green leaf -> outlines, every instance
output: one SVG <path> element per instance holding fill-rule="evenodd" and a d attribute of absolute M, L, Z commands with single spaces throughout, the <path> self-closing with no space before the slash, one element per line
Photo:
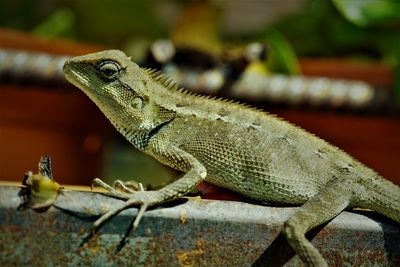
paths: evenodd
<path fill-rule="evenodd" d="M 361 27 L 372 25 L 384 24 L 393 23 L 400 23 L 400 2 L 397 0 L 332 0 L 332 1 L 341 14 L 347 19 L 353 23 Z"/>
<path fill-rule="evenodd" d="M 66 37 L 72 32 L 75 25 L 75 15 L 71 9 L 65 8 L 58 8 L 45 20 L 33 29 L 33 32 L 35 35 L 47 38 L 53 38 Z"/>
<path fill-rule="evenodd" d="M 271 30 L 266 34 L 267 42 L 269 50 L 268 65 L 273 72 L 277 72 L 289 74 L 299 74 L 301 73 L 297 58 L 295 52 L 290 44 L 284 36 L 279 32 L 275 30 Z"/>

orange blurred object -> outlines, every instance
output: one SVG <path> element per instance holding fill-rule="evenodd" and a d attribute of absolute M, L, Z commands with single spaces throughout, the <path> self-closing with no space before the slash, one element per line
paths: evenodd
<path fill-rule="evenodd" d="M 0 180 L 8 180 L 21 181 L 25 172 L 29 170 L 36 170 L 40 156 L 47 154 L 51 156 L 53 163 L 54 178 L 61 184 L 77 184 L 88 185 L 95 176 L 100 174 L 102 162 L 102 148 L 105 137 L 113 129 L 94 104 L 82 93 L 71 86 L 70 89 L 62 89 L 19 84 L 0 83 Z M 103 47 L 83 44 L 78 44 L 68 41 L 40 39 L 24 33 L 4 29 L 0 29 L 0 42 L 1 48 L 25 50 L 50 53 L 57 55 L 76 55 L 94 52 L 104 49 Z"/>

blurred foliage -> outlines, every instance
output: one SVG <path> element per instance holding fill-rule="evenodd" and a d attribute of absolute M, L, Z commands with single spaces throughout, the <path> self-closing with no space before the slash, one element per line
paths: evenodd
<path fill-rule="evenodd" d="M 292 47 L 288 41 L 281 33 L 277 31 L 271 30 L 265 35 L 265 39 L 268 45 L 269 54 L 268 59 L 268 68 L 273 72 L 285 73 L 290 74 L 300 74 L 301 72 L 300 68 L 298 63 L 296 54 Z"/>
<path fill-rule="evenodd" d="M 203 43 L 207 42 L 218 44 L 223 35 L 219 30 L 219 10 L 223 9 L 225 2 L 195 1 L 166 1 L 182 7 L 182 11 L 186 9 L 186 14 L 182 13 L 174 27 L 170 30 L 160 19 L 160 14 L 156 15 L 156 6 L 162 5 L 164 1 L 146 0 L 62 0 L 52 1 L 40 0 L 36 1 L 24 0 L 13 1 L 0 1 L 0 26 L 29 31 L 47 37 L 63 37 L 105 44 L 111 46 L 120 47 L 128 40 L 144 38 L 152 39 L 167 37 L 170 32 L 172 37 L 180 42 Z M 275 33 L 279 32 L 289 41 L 297 55 L 303 56 L 336 57 L 343 57 L 348 56 L 366 58 L 382 58 L 386 61 L 394 64 L 398 62 L 400 35 L 400 0 L 309 0 L 303 9 L 296 14 L 288 16 L 271 26 L 267 26 L 264 33 L 260 34 L 258 40 L 265 41 L 265 36 L 273 29 Z M 185 37 L 181 41 L 180 32 L 191 26 L 194 34 L 189 38 Z M 282 45 L 290 48 L 281 37 L 273 33 L 269 38 L 274 42 L 282 41 Z"/>
<path fill-rule="evenodd" d="M 45 9 L 43 9 L 34 1 L 30 1 L 26 0 L 24 1 L 0 1 L 0 23 L 1 27 L 11 28 L 23 30 L 30 31 L 34 25 L 37 25 L 39 21 L 48 15 Z"/>
<path fill-rule="evenodd" d="M 160 23 L 157 16 L 154 13 L 154 1 L 138 0 L 133 1 L 129 0 L 87 0 L 83 1 L 77 0 L 66 0 L 50 1 L 40 0 L 36 1 L 26 0 L 19 0 L 17 1 L 0 1 L 0 26 L 10 28 L 33 32 L 43 37 L 54 38 L 72 38 L 84 41 L 104 44 L 111 46 L 120 46 L 128 39 L 134 36 L 139 38 L 143 36 L 148 37 L 157 38 L 166 34 L 165 26 Z"/>
<path fill-rule="evenodd" d="M 327 57 L 354 58 L 366 60 L 381 60 L 395 68 L 395 91 L 400 101 L 400 52 L 400 0 L 334 0 L 328 1 L 310 0 L 300 12 L 286 17 L 271 26 L 286 37 L 298 56 L 317 57 Z M 265 31 L 259 35 L 261 39 L 270 31 L 270 26 Z"/>
<path fill-rule="evenodd" d="M 56 38 L 61 36 L 66 37 L 74 37 L 75 15 L 73 11 L 67 8 L 60 8 L 55 10 L 52 14 L 41 23 L 32 30 L 33 34 L 43 37 L 50 38 Z"/>
<path fill-rule="evenodd" d="M 301 12 L 289 16 L 277 22 L 273 27 L 282 33 L 289 40 L 297 54 L 301 56 L 336 57 L 381 58 L 385 59 L 391 57 L 397 49 L 400 39 L 399 30 L 392 27 L 367 27 L 363 28 L 356 25 L 340 14 L 331 1 L 310 0 Z M 349 2 L 364 2 L 362 1 L 350 1 Z M 386 0 L 377 0 L 381 2 Z"/>
<path fill-rule="evenodd" d="M 384 31 L 384 35 L 380 35 L 383 39 L 379 40 L 377 46 L 382 55 L 383 58 L 395 67 L 394 76 L 394 88 L 398 104 L 400 101 L 400 21 L 400 0 L 371 0 L 357 1 L 335 0 L 331 0 L 335 5 L 341 14 L 349 21 L 360 27 L 373 29 L 376 31 Z"/>
<path fill-rule="evenodd" d="M 144 36 L 156 38 L 163 35 L 165 30 L 154 14 L 154 10 L 151 5 L 152 1 L 140 0 L 130 1 L 132 0 L 118 0 L 117 5 L 115 0 L 88 0 L 82 1 L 76 0 L 75 5 L 79 5 L 79 8 L 75 8 L 79 17 L 78 25 L 80 34 L 79 38 L 84 40 L 116 46 L 120 45 L 133 36 L 140 38 Z"/>
<path fill-rule="evenodd" d="M 400 17 L 400 2 L 397 0 L 364 0 L 360 1 L 338 0 L 332 0 L 332 1 L 345 18 L 355 24 L 361 27 L 375 25 L 383 25 L 390 26 L 391 24 L 395 24 L 399 25 Z"/>

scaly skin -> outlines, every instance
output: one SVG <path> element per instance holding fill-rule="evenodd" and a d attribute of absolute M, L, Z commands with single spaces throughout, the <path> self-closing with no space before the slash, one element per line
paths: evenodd
<path fill-rule="evenodd" d="M 156 72 L 141 68 L 130 60 L 122 51 L 111 50 L 73 58 L 67 61 L 64 66 L 65 77 L 90 97 L 118 130 L 125 137 L 138 149 L 175 169 L 185 172 L 183 177 L 157 191 L 140 191 L 130 194 L 113 191 L 115 195 L 126 199 L 126 204 L 103 215 L 94 225 L 94 230 L 109 218 L 122 210 L 135 205 L 140 205 L 140 210 L 134 223 L 136 228 L 147 207 L 182 197 L 202 181 L 204 181 L 233 190 L 253 199 L 266 202 L 275 202 L 302 205 L 285 223 L 283 232 L 290 244 L 302 260 L 309 266 L 327 266 L 326 262 L 317 250 L 304 236 L 307 231 L 333 218 L 347 207 L 357 207 L 373 209 L 400 223 L 400 188 L 385 179 L 344 152 L 302 129 L 269 114 L 235 103 L 191 94 L 179 89 L 169 80 Z"/>

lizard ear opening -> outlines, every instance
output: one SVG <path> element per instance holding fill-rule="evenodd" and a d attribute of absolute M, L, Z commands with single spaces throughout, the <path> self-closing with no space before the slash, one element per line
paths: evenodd
<path fill-rule="evenodd" d="M 144 102 L 142 98 L 140 97 L 136 97 L 131 101 L 130 105 L 133 109 L 137 110 L 141 110 L 143 107 Z"/>
<path fill-rule="evenodd" d="M 121 68 L 119 64 L 113 61 L 103 61 L 105 62 L 101 62 L 98 67 L 100 73 L 102 77 L 110 81 L 111 81 L 115 80 L 118 76 L 120 72 Z"/>

